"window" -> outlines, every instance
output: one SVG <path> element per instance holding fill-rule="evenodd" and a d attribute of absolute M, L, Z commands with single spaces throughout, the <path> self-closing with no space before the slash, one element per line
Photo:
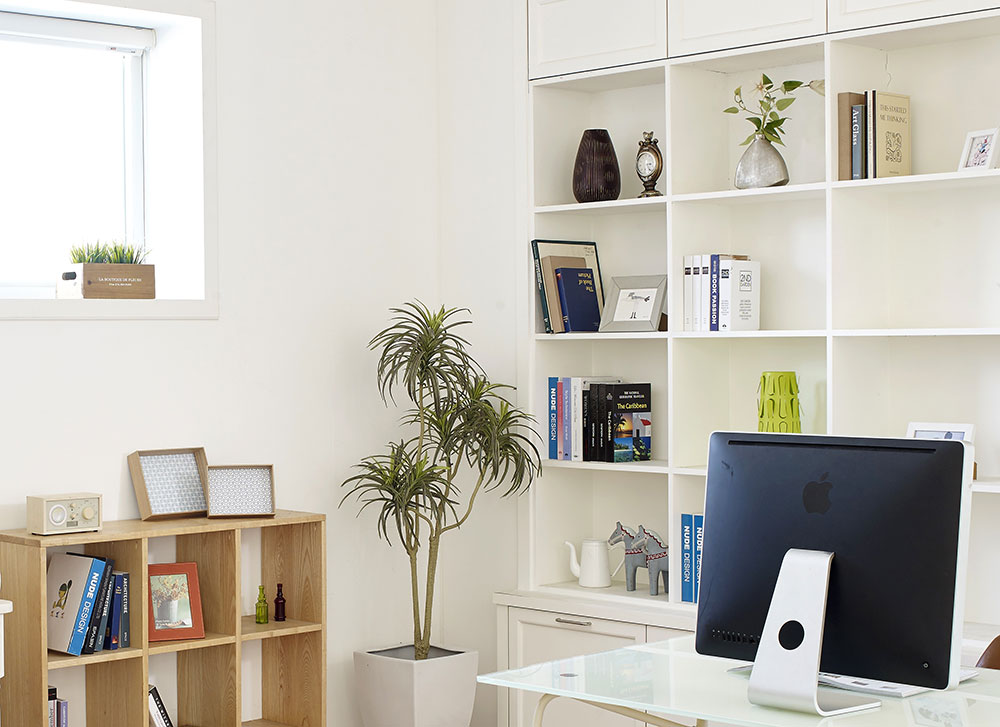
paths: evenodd
<path fill-rule="evenodd" d="M 76 17 L 67 18 L 0 12 L 0 318 L 210 318 L 218 315 L 214 4 L 206 0 L 188 0 L 178 15 L 176 0 L 142 0 L 142 9 L 128 7 L 105 5 L 90 1 L 71 4 Z M 71 263 L 70 248 L 99 242 L 122 241 L 149 251 L 147 262 L 155 264 L 156 300 L 55 300 L 56 283 Z M 29 13 L 64 13 L 68 5 L 60 0 L 31 0 Z"/>
<path fill-rule="evenodd" d="M 146 47 L 134 48 L 137 39 L 143 46 L 152 45 L 153 33 L 96 24 L 5 14 L 0 15 L 0 95 L 6 112 L 0 114 L 0 266 L 0 296 L 7 298 L 54 298 L 56 281 L 70 262 L 70 247 L 115 240 L 144 245 L 142 65 Z M 94 43 L 95 29 L 104 35 L 99 43 Z M 125 47 L 108 43 L 125 40 Z"/>

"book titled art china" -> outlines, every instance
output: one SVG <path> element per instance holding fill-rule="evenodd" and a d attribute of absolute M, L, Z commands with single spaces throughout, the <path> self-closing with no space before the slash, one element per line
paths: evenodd
<path fill-rule="evenodd" d="M 606 462 L 649 461 L 652 455 L 651 437 L 652 423 L 651 385 L 647 383 L 625 383 L 608 385 L 607 390 L 608 430 L 610 434 L 610 445 L 606 452 Z"/>

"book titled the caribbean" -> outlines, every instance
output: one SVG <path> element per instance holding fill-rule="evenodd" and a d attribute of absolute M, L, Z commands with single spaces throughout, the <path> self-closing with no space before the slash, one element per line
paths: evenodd
<path fill-rule="evenodd" d="M 911 129 L 910 96 L 879 91 L 871 94 L 874 101 L 873 116 L 875 136 L 873 146 L 875 154 L 874 176 L 879 178 L 910 175 L 911 171 Z"/>

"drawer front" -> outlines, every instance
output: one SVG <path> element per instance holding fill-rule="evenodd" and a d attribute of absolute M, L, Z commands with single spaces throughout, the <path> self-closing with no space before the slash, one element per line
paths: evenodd
<path fill-rule="evenodd" d="M 508 615 L 508 668 L 518 668 L 537 663 L 610 650 L 645 642 L 646 629 L 644 625 L 617 622 L 565 614 L 510 608 Z M 641 727 L 635 721 L 568 700 L 556 700 L 546 710 L 545 727 Z M 508 690 L 509 720 L 511 727 L 531 727 L 534 711 L 540 695 L 518 690 Z"/>
<path fill-rule="evenodd" d="M 529 78 L 536 78 L 666 58 L 666 0 L 617 0 L 611 3 L 604 0 L 529 0 Z"/>

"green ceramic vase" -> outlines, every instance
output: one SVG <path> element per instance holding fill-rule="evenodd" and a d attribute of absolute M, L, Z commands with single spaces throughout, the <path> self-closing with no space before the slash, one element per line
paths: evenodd
<path fill-rule="evenodd" d="M 801 433 L 801 427 L 797 377 L 794 371 L 784 372 L 766 371 L 761 374 L 758 403 L 758 432 Z"/>

